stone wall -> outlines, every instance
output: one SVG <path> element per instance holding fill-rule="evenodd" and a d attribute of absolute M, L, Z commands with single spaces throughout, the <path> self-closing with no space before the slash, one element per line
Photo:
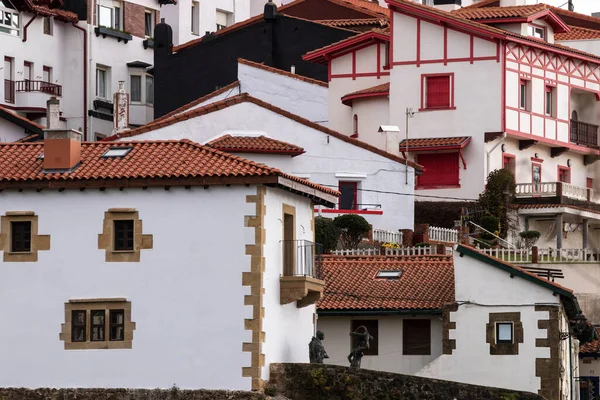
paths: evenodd
<path fill-rule="evenodd" d="M 293 400 L 366 400 L 375 399 L 382 400 L 393 399 L 414 400 L 418 399 L 431 400 L 541 400 L 544 398 L 536 394 L 430 379 L 421 377 L 388 373 L 362 369 L 352 369 L 345 367 L 326 365 L 296 364 L 271 364 L 271 374 L 266 393 L 272 395 L 276 394 L 286 396 Z"/>

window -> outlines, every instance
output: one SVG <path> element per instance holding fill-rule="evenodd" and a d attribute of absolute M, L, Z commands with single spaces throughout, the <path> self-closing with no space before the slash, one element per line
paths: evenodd
<path fill-rule="evenodd" d="M 114 29 L 119 30 L 124 30 L 123 26 L 122 25 L 121 12 L 121 8 L 120 3 L 118 3 L 114 5 L 113 9 L 114 25 L 113 24 Z"/>
<path fill-rule="evenodd" d="M 216 29 L 217 31 L 222 29 L 228 26 L 229 15 L 230 14 L 225 12 L 216 10 Z"/>
<path fill-rule="evenodd" d="M 148 37 L 152 37 L 155 23 L 155 11 L 153 10 L 146 10 L 144 15 L 145 27 L 145 36 Z"/>
<path fill-rule="evenodd" d="M 153 105 L 154 103 L 154 80 L 153 76 L 149 75 L 146 75 L 146 104 Z"/>
<path fill-rule="evenodd" d="M 20 16 L 18 11 L 12 9 L 10 1 L 6 0 L 0 0 L 0 33 L 2 33 L 14 36 L 20 36 Z"/>
<path fill-rule="evenodd" d="M 341 194 L 339 202 L 339 209 L 346 210 L 354 210 L 358 209 L 357 199 L 358 195 L 358 182 L 339 181 L 339 190 Z"/>
<path fill-rule="evenodd" d="M 451 75 L 430 75 L 432 76 L 423 75 L 424 85 L 422 96 L 422 109 L 445 109 L 453 107 L 453 100 L 451 94 L 452 87 L 451 89 L 452 82 Z"/>
<path fill-rule="evenodd" d="M 118 157 L 121 158 L 127 155 L 132 149 L 132 147 L 112 147 L 107 150 L 102 156 L 102 157 L 107 158 L 114 158 Z"/>
<path fill-rule="evenodd" d="M 131 102 L 141 102 L 142 100 L 142 94 L 141 92 L 142 88 L 141 83 L 141 79 L 142 77 L 138 75 L 131 75 L 130 78 L 130 96 Z"/>
<path fill-rule="evenodd" d="M 530 111 L 530 81 L 523 79 L 520 80 L 519 93 L 519 107 L 523 110 Z"/>
<path fill-rule="evenodd" d="M 52 68 L 48 66 L 43 66 L 43 81 L 48 83 L 52 83 Z"/>
<path fill-rule="evenodd" d="M 350 137 L 357 138 L 358 136 L 358 118 L 357 114 L 354 114 L 353 119 L 353 135 Z"/>
<path fill-rule="evenodd" d="M 561 182 L 567 183 L 571 183 L 571 169 L 567 167 L 559 166 L 558 167 L 558 181 Z"/>
<path fill-rule="evenodd" d="M 501 344 L 513 344 L 513 322 L 497 322 L 496 325 L 496 343 Z"/>
<path fill-rule="evenodd" d="M 192 2 L 191 15 L 191 33 L 195 35 L 199 35 L 199 4 L 196 0 Z"/>
<path fill-rule="evenodd" d="M 114 220 L 114 233 L 115 231 L 114 240 L 114 250 L 119 251 L 132 251 L 134 247 L 134 220 Z"/>
<path fill-rule="evenodd" d="M 359 327 L 364 326 L 367 330 L 369 334 L 372 338 L 369 344 L 370 344 L 369 349 L 364 350 L 364 355 L 371 356 L 378 355 L 378 320 L 351 320 L 351 332 L 355 332 Z M 357 339 L 351 336 L 351 348 L 354 348 L 356 345 Z"/>
<path fill-rule="evenodd" d="M 23 79 L 23 80 L 27 81 L 32 80 L 33 66 L 34 65 L 30 62 L 26 61 L 24 62 Z"/>
<path fill-rule="evenodd" d="M 459 186 L 459 157 L 458 153 L 438 153 L 436 154 L 419 154 L 417 157 L 417 163 L 423 165 L 425 169 L 421 175 L 417 177 L 417 188 L 424 188 L 449 187 L 455 187 Z"/>
<path fill-rule="evenodd" d="M 123 30 L 122 21 L 122 6 L 120 1 L 104 1 L 103 4 L 99 4 L 97 8 L 97 25 L 122 31 Z"/>
<path fill-rule="evenodd" d="M 11 252 L 15 253 L 19 252 L 23 252 L 27 253 L 31 251 L 31 221 L 12 221 L 11 224 Z"/>
<path fill-rule="evenodd" d="M 10 103 L 14 103 L 15 98 L 14 97 L 14 93 L 13 70 L 13 58 L 8 57 L 4 57 L 4 98 L 5 102 Z"/>
<path fill-rule="evenodd" d="M 544 27 L 530 25 L 528 34 L 532 37 L 541 39 L 545 40 L 546 36 L 546 31 Z"/>
<path fill-rule="evenodd" d="M 283 216 L 282 214 L 283 222 L 283 276 L 294 276 L 295 274 L 296 255 L 295 215 L 295 208 L 289 205 L 283 204 Z"/>
<path fill-rule="evenodd" d="M 556 114 L 555 110 L 556 110 L 555 104 L 556 98 L 555 94 L 557 89 L 551 86 L 546 86 L 545 89 L 545 115 L 554 117 Z"/>
<path fill-rule="evenodd" d="M 113 8 L 101 5 L 98 5 L 97 17 L 98 19 L 98 26 L 101 26 L 110 28 L 114 28 L 113 21 Z"/>
<path fill-rule="evenodd" d="M 386 42 L 384 46 L 384 61 L 383 68 L 390 67 L 390 46 L 389 42 Z"/>
<path fill-rule="evenodd" d="M 516 173 L 516 157 L 513 155 L 508 154 L 504 153 L 503 156 L 503 164 L 502 168 L 511 172 L 512 172 L 514 176 Z"/>
<path fill-rule="evenodd" d="M 402 332 L 403 336 L 403 355 L 431 355 L 431 320 L 427 319 L 403 319 L 403 328 Z"/>
<path fill-rule="evenodd" d="M 70 300 L 65 305 L 65 322 L 62 326 L 60 338 L 64 343 L 65 350 L 104 349 L 132 349 L 133 332 L 135 328 L 135 323 L 131 321 L 131 303 L 122 298 L 106 299 Z"/>
<path fill-rule="evenodd" d="M 103 99 L 107 99 L 108 85 L 108 70 L 101 68 L 96 68 L 96 97 Z"/>
<path fill-rule="evenodd" d="M 53 35 L 53 21 L 52 17 L 44 17 L 43 22 L 43 33 L 47 35 Z"/>

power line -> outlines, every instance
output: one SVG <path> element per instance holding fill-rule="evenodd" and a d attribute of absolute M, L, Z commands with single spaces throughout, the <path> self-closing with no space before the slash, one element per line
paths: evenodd
<path fill-rule="evenodd" d="M 357 188 L 356 190 L 358 191 L 371 192 L 383 194 L 389 194 L 403 196 L 419 197 L 428 198 L 447 199 L 464 201 L 468 201 L 473 202 L 478 200 L 476 199 L 471 199 L 455 197 L 447 196 L 422 195 L 418 194 L 413 194 L 396 192 L 379 190 L 371 189 L 363 189 Z M 320 183 L 321 186 L 336 188 L 339 186 L 333 185 L 323 184 Z"/>

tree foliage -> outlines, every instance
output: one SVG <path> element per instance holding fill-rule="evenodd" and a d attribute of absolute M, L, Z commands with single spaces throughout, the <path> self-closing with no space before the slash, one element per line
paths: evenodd
<path fill-rule="evenodd" d="M 531 230 L 527 231 L 523 231 L 518 234 L 521 238 L 524 245 L 524 247 L 528 249 L 534 247 L 541 235 L 542 234 L 538 231 Z"/>
<path fill-rule="evenodd" d="M 315 239 L 317 243 L 323 246 L 323 250 L 326 252 L 336 249 L 340 234 L 340 230 L 334 223 L 333 219 L 317 216 L 315 219 Z"/>
<path fill-rule="evenodd" d="M 346 214 L 336 217 L 333 221 L 336 226 L 340 229 L 340 241 L 344 249 L 353 249 L 357 248 L 359 244 L 371 228 L 369 224 L 364 217 L 354 214 Z"/>
<path fill-rule="evenodd" d="M 508 207 L 510 200 L 514 197 L 516 188 L 515 179 L 513 173 L 504 169 L 499 169 L 491 172 L 488 176 L 487 184 L 484 192 L 480 195 L 478 200 L 480 207 L 487 210 L 488 215 L 498 218 L 499 223 L 499 236 L 505 238 L 509 229 L 508 212 Z"/>

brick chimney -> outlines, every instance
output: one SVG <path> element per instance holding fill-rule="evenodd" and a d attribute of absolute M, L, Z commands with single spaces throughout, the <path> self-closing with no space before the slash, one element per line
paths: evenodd
<path fill-rule="evenodd" d="M 53 97 L 47 101 L 47 129 L 44 130 L 44 171 L 67 171 L 72 169 L 78 165 L 81 159 L 81 146 L 82 134 L 74 130 L 60 128 L 59 110 L 60 106 L 58 98 Z"/>

